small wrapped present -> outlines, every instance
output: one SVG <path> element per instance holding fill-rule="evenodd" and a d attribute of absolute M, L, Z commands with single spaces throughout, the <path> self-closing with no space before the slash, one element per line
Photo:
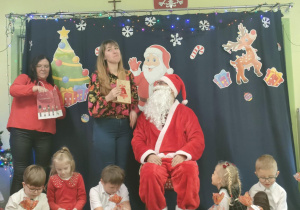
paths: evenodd
<path fill-rule="evenodd" d="M 62 87 L 61 88 L 61 92 L 63 100 L 64 106 L 68 107 L 76 103 L 77 103 L 77 92 L 72 90 L 74 89 L 71 87 L 67 89 L 66 89 Z"/>
<path fill-rule="evenodd" d="M 74 91 L 78 92 L 77 93 L 77 102 L 81 102 L 86 101 L 87 96 L 88 92 L 88 87 L 87 89 L 86 84 L 81 84 L 83 85 L 74 85 Z"/>
<path fill-rule="evenodd" d="M 300 172 L 297 172 L 297 173 L 293 175 L 295 179 L 299 182 L 300 182 Z"/>
<path fill-rule="evenodd" d="M 267 68 L 267 73 L 265 77 L 264 76 L 264 80 L 268 86 L 277 87 L 282 83 L 284 82 L 284 81 L 283 77 L 282 79 L 283 73 L 277 71 L 276 68 L 272 67 L 274 68 L 268 69 Z"/>
<path fill-rule="evenodd" d="M 225 88 L 229 86 L 232 82 L 230 75 L 230 73 L 225 71 L 223 68 L 220 73 L 215 75 L 213 81 L 215 83 L 220 87 L 218 88 Z"/>

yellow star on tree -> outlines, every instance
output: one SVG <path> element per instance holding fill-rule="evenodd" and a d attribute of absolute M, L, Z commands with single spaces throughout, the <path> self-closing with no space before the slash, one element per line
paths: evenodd
<path fill-rule="evenodd" d="M 60 35 L 60 39 L 64 38 L 68 39 L 68 34 L 70 31 L 71 30 L 66 30 L 64 26 L 63 26 L 62 30 L 57 31 Z"/>

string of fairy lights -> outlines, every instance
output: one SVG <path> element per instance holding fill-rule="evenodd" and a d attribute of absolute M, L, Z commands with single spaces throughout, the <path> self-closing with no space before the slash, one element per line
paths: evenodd
<path fill-rule="evenodd" d="M 170 9 L 142 10 L 117 10 L 111 11 L 89 12 L 73 12 L 75 13 L 67 12 L 45 13 L 37 13 L 17 14 L 11 13 L 6 15 L 8 22 L 6 29 L 6 35 L 13 35 L 15 30 L 15 24 L 17 20 L 20 22 L 20 26 L 24 27 L 26 21 L 42 20 L 54 20 L 58 22 L 61 21 L 72 21 L 75 23 L 74 19 L 79 20 L 98 18 L 106 18 L 112 22 L 114 22 L 115 17 L 123 17 L 124 22 L 120 23 L 112 23 L 113 27 L 117 27 L 119 26 L 123 27 L 129 23 L 134 24 L 134 22 L 130 20 L 130 17 L 134 16 L 138 18 L 136 21 L 137 23 L 143 21 L 141 16 L 139 14 L 151 16 L 154 15 L 159 15 L 163 13 L 168 18 L 171 16 L 177 16 L 175 19 L 179 21 L 181 19 L 180 15 L 175 14 L 182 12 L 189 14 L 190 11 L 196 14 L 203 14 L 202 10 L 203 11 L 209 11 L 212 13 L 206 14 L 207 17 L 212 14 L 218 15 L 219 13 L 236 12 L 242 12 L 246 15 L 255 12 L 259 11 L 270 12 L 276 12 L 279 10 L 283 11 L 287 13 L 293 7 L 293 3 L 281 4 L 278 3 L 274 4 L 268 4 L 264 3 L 266 4 L 262 4 L 251 6 L 240 6 L 218 7 L 208 7 L 188 8 L 178 9 L 174 8 L 170 10 Z M 167 28 L 159 27 L 160 19 L 156 19 L 157 26 L 151 28 L 151 31 L 159 30 L 163 31 Z M 177 28 L 174 24 L 170 24 L 170 29 L 186 30 L 186 27 Z M 135 31 L 146 31 L 146 27 L 141 27 L 139 28 L 134 28 Z M 197 26 L 187 28 L 192 32 L 196 31 Z M 236 20 L 227 23 L 227 26 L 233 25 Z M 103 24 L 99 27 L 105 28 L 107 26 Z M 185 19 L 185 23 L 189 23 L 189 19 Z M 5 51 L 6 49 L 0 51 L 1 52 Z M 95 23 L 94 26 L 98 26 Z"/>

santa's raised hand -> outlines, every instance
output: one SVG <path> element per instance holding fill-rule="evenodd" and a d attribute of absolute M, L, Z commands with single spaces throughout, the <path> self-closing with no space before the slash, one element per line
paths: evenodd
<path fill-rule="evenodd" d="M 128 63 L 130 67 L 131 70 L 133 71 L 137 71 L 138 70 L 140 65 L 142 62 L 141 61 L 137 61 L 137 58 L 135 57 L 133 57 L 129 59 Z"/>

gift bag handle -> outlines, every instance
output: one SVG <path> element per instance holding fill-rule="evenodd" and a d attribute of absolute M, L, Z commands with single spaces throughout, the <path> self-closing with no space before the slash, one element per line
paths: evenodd
<path fill-rule="evenodd" d="M 42 84 L 41 87 L 42 85 L 45 89 L 45 86 L 43 82 L 39 81 L 38 81 L 37 85 L 40 86 L 40 84 Z"/>

